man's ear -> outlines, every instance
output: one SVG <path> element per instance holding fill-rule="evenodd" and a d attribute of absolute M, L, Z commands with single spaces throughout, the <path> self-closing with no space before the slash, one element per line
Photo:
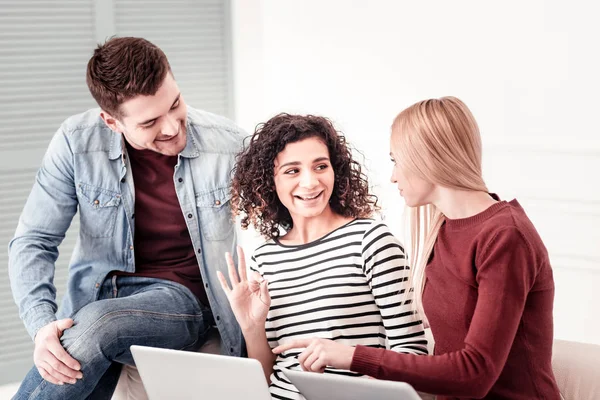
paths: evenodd
<path fill-rule="evenodd" d="M 122 128 L 120 128 L 120 123 L 117 118 L 116 118 L 112 116 L 107 112 L 103 110 L 101 110 L 100 116 L 107 126 L 113 131 L 122 133 Z"/>

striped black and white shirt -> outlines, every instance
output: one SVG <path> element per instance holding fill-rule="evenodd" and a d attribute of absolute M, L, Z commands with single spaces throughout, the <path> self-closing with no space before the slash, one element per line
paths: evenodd
<path fill-rule="evenodd" d="M 352 346 L 361 345 L 390 349 L 395 351 L 416 354 L 427 354 L 427 344 L 422 323 L 411 310 L 410 301 L 406 301 L 404 294 L 408 287 L 409 270 L 403 248 L 384 223 L 370 219 L 356 219 L 313 242 L 298 246 L 285 245 L 276 240 L 270 240 L 258 248 L 253 255 L 251 268 L 268 280 L 271 304 L 266 323 L 266 331 L 269 345 L 273 348 L 294 339 L 318 337 L 338 341 Z M 277 356 L 271 378 L 271 394 L 274 399 L 304 399 L 282 373 L 283 369 L 301 369 L 297 359 L 302 349 L 294 349 Z M 325 372 L 349 375 L 357 375 L 352 372 L 327 368 Z"/>

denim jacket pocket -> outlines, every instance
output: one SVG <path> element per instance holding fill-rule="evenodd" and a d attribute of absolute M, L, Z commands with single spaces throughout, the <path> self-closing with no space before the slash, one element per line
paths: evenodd
<path fill-rule="evenodd" d="M 220 241 L 229 237 L 232 233 L 234 224 L 230 206 L 231 197 L 230 190 L 228 187 L 214 190 L 210 192 L 198 194 L 196 196 L 197 211 L 199 216 L 202 235 L 208 240 L 213 241 Z"/>
<path fill-rule="evenodd" d="M 121 200 L 120 193 L 81 183 L 78 186 L 78 191 L 81 196 L 80 207 L 80 229 L 86 236 L 97 238 L 106 238 L 114 236 L 115 224 Z"/>

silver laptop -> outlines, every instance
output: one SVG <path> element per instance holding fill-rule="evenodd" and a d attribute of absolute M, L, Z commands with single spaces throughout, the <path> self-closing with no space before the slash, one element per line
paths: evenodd
<path fill-rule="evenodd" d="M 141 377 L 144 387 L 150 400 L 174 399 L 208 399 L 231 400 L 271 400 L 269 389 L 261 365 L 258 360 L 201 353 L 162 349 L 135 345 L 130 348 Z"/>
<path fill-rule="evenodd" d="M 407 383 L 352 377 L 333 374 L 324 374 L 284 369 L 283 373 L 307 400 L 362 400 L 366 399 L 381 400 L 422 400 L 416 391 Z"/>

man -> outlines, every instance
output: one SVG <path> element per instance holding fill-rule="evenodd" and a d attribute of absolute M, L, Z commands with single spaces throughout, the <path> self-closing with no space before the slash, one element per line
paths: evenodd
<path fill-rule="evenodd" d="M 244 135 L 230 120 L 186 106 L 164 53 L 152 43 L 140 38 L 113 38 L 96 49 L 88 64 L 87 83 L 92 95 L 100 107 L 67 119 L 52 139 L 9 247 L 9 267 L 12 290 L 24 323 L 35 343 L 34 366 L 23 381 L 16 398 L 72 399 L 79 398 L 111 398 L 122 364 L 134 364 L 129 348 L 133 344 L 175 349 L 198 350 L 218 328 L 223 354 L 241 356 L 245 351 L 242 335 L 218 282 L 216 271 L 226 269 L 224 252 L 235 253 L 236 238 L 229 205 L 230 172 Z M 80 216 L 79 239 L 71 260 L 67 293 L 57 315 L 53 277 L 58 248 L 78 208 Z"/>

